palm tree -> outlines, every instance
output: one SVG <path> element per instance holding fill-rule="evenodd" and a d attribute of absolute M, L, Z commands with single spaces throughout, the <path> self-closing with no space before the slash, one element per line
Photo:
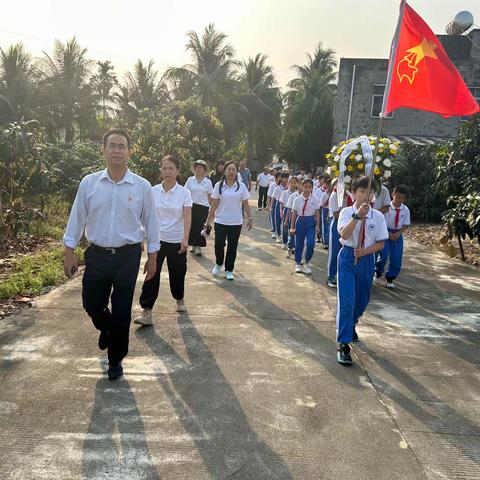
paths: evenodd
<path fill-rule="evenodd" d="M 267 149 L 273 149 L 276 145 L 280 131 L 280 116 L 282 109 L 282 99 L 280 91 L 276 83 L 271 67 L 267 65 L 267 57 L 258 53 L 256 56 L 243 63 L 243 72 L 240 78 L 241 92 L 238 97 L 239 102 L 244 105 L 248 112 L 245 123 L 247 161 L 251 166 L 254 155 L 257 160 L 265 156 Z"/>
<path fill-rule="evenodd" d="M 330 147 L 333 130 L 333 106 L 336 72 L 336 63 L 334 51 L 324 47 L 320 42 L 316 47 L 313 55 L 307 55 L 307 62 L 304 66 L 293 65 L 298 77 L 288 83 L 289 90 L 285 98 L 285 111 L 283 139 L 283 154 L 288 158 L 304 165 L 315 165 L 323 155 Z"/>
<path fill-rule="evenodd" d="M 81 120 L 94 114 L 94 108 L 92 100 L 90 85 L 87 83 L 91 61 L 87 57 L 87 49 L 80 46 L 75 37 L 64 43 L 56 39 L 53 52 L 51 56 L 44 52 L 45 60 L 44 82 L 48 100 L 50 113 L 53 117 L 57 128 L 65 128 L 65 141 L 73 140 L 75 133 L 75 121 L 81 127 Z"/>
<path fill-rule="evenodd" d="M 108 110 L 112 110 L 110 106 L 114 99 L 112 92 L 113 88 L 119 83 L 114 72 L 114 67 L 109 60 L 105 61 L 97 61 L 97 72 L 91 77 L 91 84 L 93 93 L 98 99 L 100 104 L 102 115 L 102 129 L 105 130 L 105 124 L 108 114 Z"/>
<path fill-rule="evenodd" d="M 31 108 L 37 89 L 38 73 L 33 63 L 32 57 L 25 49 L 22 43 L 18 43 L 5 50 L 0 48 L 0 117 L 5 121 L 17 120 L 23 116 L 31 118 L 33 115 Z"/>

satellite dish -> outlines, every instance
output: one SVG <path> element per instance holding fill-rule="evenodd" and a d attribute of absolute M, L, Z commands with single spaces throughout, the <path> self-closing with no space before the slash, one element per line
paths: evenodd
<path fill-rule="evenodd" d="M 461 35 L 473 26 L 474 22 L 473 15 L 468 11 L 461 11 L 455 16 L 454 20 L 449 23 L 446 28 L 447 34 L 452 35 Z"/>

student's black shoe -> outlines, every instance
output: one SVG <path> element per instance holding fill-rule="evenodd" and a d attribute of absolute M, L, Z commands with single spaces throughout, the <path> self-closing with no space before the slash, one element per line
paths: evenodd
<path fill-rule="evenodd" d="M 108 346 L 110 331 L 108 330 L 102 330 L 99 337 L 98 344 L 100 350 L 104 350 L 108 348 Z"/>
<path fill-rule="evenodd" d="M 352 343 L 357 343 L 359 342 L 359 338 L 355 328 L 354 326 L 353 332 Z"/>
<path fill-rule="evenodd" d="M 110 365 L 107 372 L 108 378 L 111 380 L 115 380 L 121 378 L 123 375 L 123 368 L 121 363 L 119 363 L 115 365 L 114 366 Z"/>
<path fill-rule="evenodd" d="M 340 343 L 337 350 L 337 362 L 343 365 L 350 366 L 353 364 L 352 358 L 350 352 L 350 348 L 348 344 L 346 343 Z"/>

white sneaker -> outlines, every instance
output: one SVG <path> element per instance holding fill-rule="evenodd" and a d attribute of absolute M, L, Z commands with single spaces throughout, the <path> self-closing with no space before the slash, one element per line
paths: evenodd
<path fill-rule="evenodd" d="M 310 275 L 312 274 L 312 270 L 309 264 L 310 263 L 305 263 L 303 267 L 303 271 L 305 274 Z"/>
<path fill-rule="evenodd" d="M 297 264 L 295 267 L 295 273 L 303 273 L 303 270 L 302 265 Z"/>
<path fill-rule="evenodd" d="M 373 280 L 373 284 L 376 285 L 383 285 L 385 284 L 385 280 L 383 276 L 379 277 L 376 276 L 376 273 Z"/>
<path fill-rule="evenodd" d="M 177 312 L 186 312 L 187 310 L 183 299 L 179 300 L 177 300 L 177 304 L 176 309 Z"/>
<path fill-rule="evenodd" d="M 274 233 L 272 233 L 271 236 L 272 239 L 276 239 L 276 234 Z"/>
<path fill-rule="evenodd" d="M 283 250 L 288 250 L 288 248 L 287 244 L 283 244 L 282 247 Z"/>
<path fill-rule="evenodd" d="M 212 270 L 211 273 L 215 276 L 221 275 L 222 271 L 222 265 L 218 265 L 216 264 Z"/>
<path fill-rule="evenodd" d="M 152 309 L 143 309 L 141 316 L 138 317 L 134 319 L 134 323 L 137 324 L 145 326 L 149 326 L 153 325 L 152 313 Z"/>
<path fill-rule="evenodd" d="M 277 236 L 276 239 L 276 243 L 282 243 L 282 240 L 280 236 Z"/>
<path fill-rule="evenodd" d="M 234 277 L 233 272 L 229 271 L 225 271 L 225 278 L 230 281 L 233 281 L 234 279 Z"/>
<path fill-rule="evenodd" d="M 386 281 L 385 286 L 390 289 L 395 289 L 396 287 L 394 283 L 392 282 L 387 282 Z"/>

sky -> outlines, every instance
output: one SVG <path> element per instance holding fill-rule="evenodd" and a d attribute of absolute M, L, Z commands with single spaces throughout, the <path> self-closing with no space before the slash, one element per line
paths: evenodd
<path fill-rule="evenodd" d="M 319 41 L 336 52 L 338 57 L 386 58 L 397 20 L 399 0 L 182 0 L 79 0 L 9 0 L 2 2 L 0 17 L 0 48 L 21 41 L 33 55 L 40 56 L 44 50 L 50 53 L 54 39 L 65 40 L 74 36 L 94 60 L 112 60 L 120 77 L 133 66 L 137 58 L 147 61 L 153 59 L 160 73 L 170 66 L 180 66 L 189 62 L 189 56 L 185 49 L 185 32 L 193 30 L 199 33 L 212 21 L 218 30 L 226 34 L 239 59 L 246 59 L 260 53 L 266 54 L 282 89 L 294 75 L 291 65 L 305 63 L 307 53 L 312 52 Z M 461 10 L 469 10 L 480 25 L 480 0 L 409 0 L 409 4 L 423 17 L 436 33 L 444 33 L 446 24 Z"/>

